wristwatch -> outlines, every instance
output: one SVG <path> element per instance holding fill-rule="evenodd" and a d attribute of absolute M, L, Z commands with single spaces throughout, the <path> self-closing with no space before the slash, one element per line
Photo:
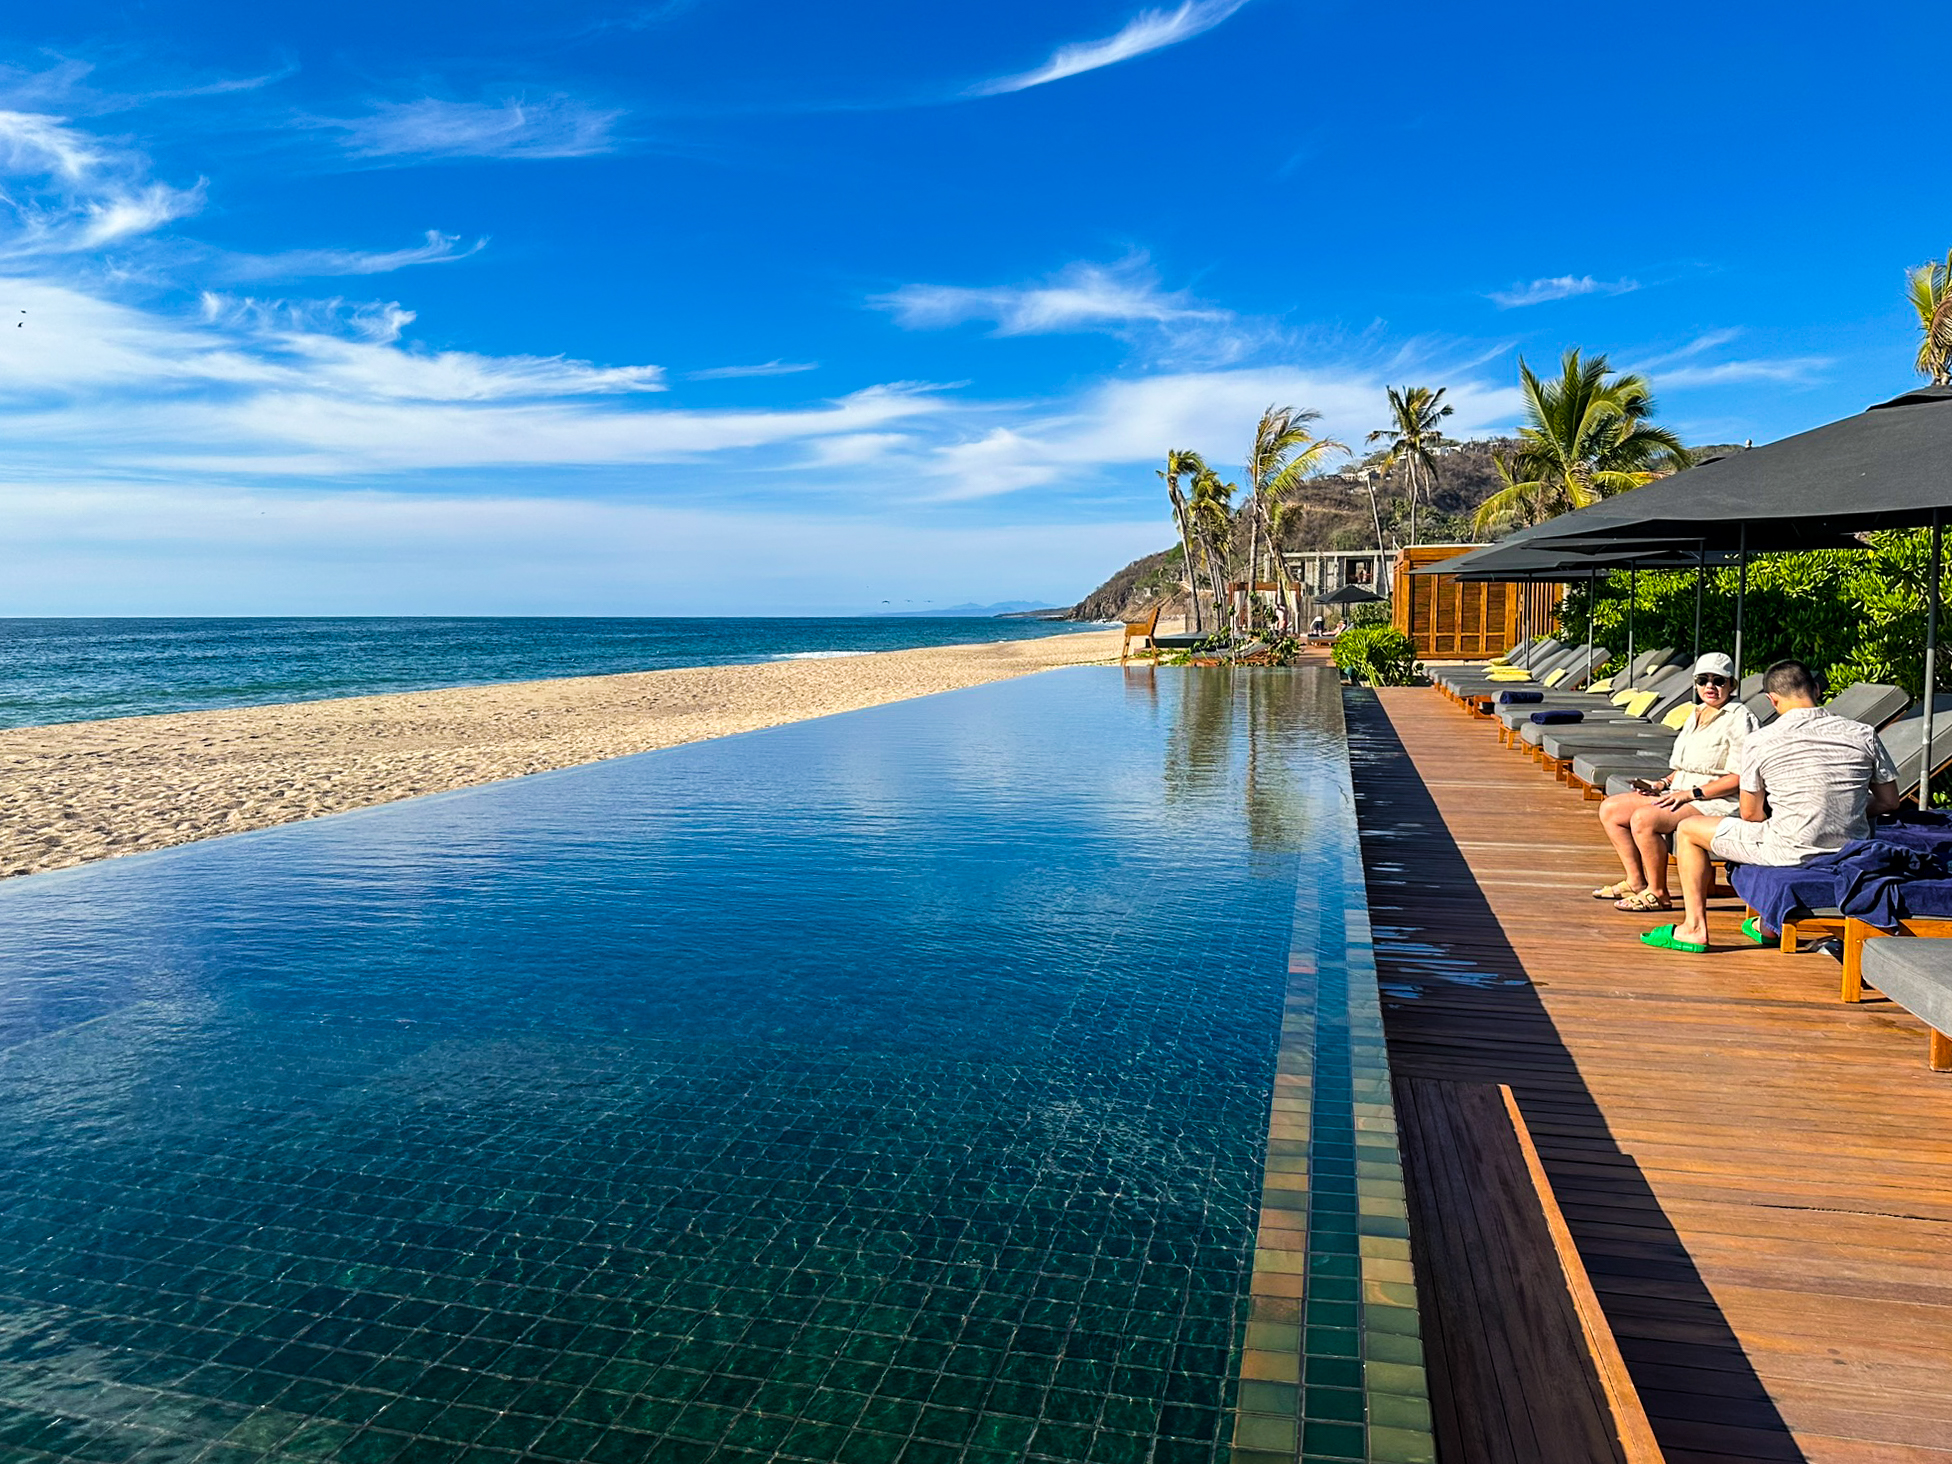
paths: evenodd
<path fill-rule="evenodd" d="M 1700 786 L 1696 786 L 1691 789 L 1691 802 L 1699 802 L 1704 801 L 1704 795 L 1703 790 Z"/>

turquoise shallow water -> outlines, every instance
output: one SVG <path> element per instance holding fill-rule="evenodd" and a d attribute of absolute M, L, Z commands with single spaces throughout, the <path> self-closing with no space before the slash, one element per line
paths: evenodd
<path fill-rule="evenodd" d="M 1088 667 L 7 883 L 0 904 L 0 1448 L 17 1460 L 626 1460 L 1187 1461 L 1223 1458 L 1299 879 L 1320 868 L 1305 791 L 1345 754 L 1297 671 L 1238 675 Z M 1322 1243 L 1355 1253 L 1353 1180 L 1346 1224 Z"/>
<path fill-rule="evenodd" d="M 707 618 L 0 619 L 0 727 L 546 678 L 858 653 L 1064 634 L 1091 627 L 1059 622 L 973 618 Z"/>

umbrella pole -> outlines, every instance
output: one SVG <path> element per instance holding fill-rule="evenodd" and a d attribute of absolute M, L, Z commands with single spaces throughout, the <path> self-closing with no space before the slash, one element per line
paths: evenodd
<path fill-rule="evenodd" d="M 1921 810 L 1929 808 L 1933 745 L 1936 680 L 1937 641 L 1942 555 L 1942 510 L 1935 507 L 1932 514 L 1927 597 L 1927 621 L 1924 660 L 1924 702 L 1922 711 L 1920 769 L 1918 804 Z"/>
<path fill-rule="evenodd" d="M 1586 676 L 1590 682 L 1592 672 L 1591 663 L 1594 640 L 1594 633 L 1597 607 L 1596 598 L 1596 582 L 1597 570 L 1589 568 L 1588 631 L 1586 642 Z"/>
<path fill-rule="evenodd" d="M 1635 652 L 1635 613 L 1637 597 L 1637 560 L 1629 564 L 1630 583 L 1627 658 L 1628 688 L 1632 687 Z"/>
<path fill-rule="evenodd" d="M 1693 656 L 1697 662 L 1701 654 L 1701 628 L 1705 579 L 1705 542 L 1698 552 L 1697 585 L 1695 603 L 1693 645 Z"/>
<path fill-rule="evenodd" d="M 1746 544 L 1746 521 L 1740 527 L 1740 538 L 1737 603 L 1736 608 L 1733 658 L 1738 692 L 1743 673 L 1743 642 L 1747 568 L 1748 564 Z"/>

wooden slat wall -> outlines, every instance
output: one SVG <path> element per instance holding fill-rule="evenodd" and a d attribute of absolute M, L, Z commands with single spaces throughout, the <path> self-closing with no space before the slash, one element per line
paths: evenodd
<path fill-rule="evenodd" d="M 1504 652 L 1526 634 L 1546 634 L 1556 626 L 1561 586 L 1461 583 L 1447 576 L 1410 574 L 1411 569 L 1449 559 L 1473 546 L 1419 545 L 1400 550 L 1392 583 L 1393 624 L 1413 641 L 1419 659 L 1452 660 L 1486 659 Z"/>
<path fill-rule="evenodd" d="M 1700 959 L 1648 951 L 1634 937 L 1656 920 L 1619 914 L 1587 893 L 1619 873 L 1590 807 L 1497 743 L 1491 729 L 1427 688 L 1350 693 L 1351 742 L 1392 1067 L 1400 1079 L 1511 1085 L 1666 1458 L 1678 1464 L 1755 1460 L 1850 1464 L 1952 1464 L 1952 1078 L 1927 1071 L 1924 1027 L 1888 1003 L 1841 1004 L 1837 963 L 1822 955 L 1787 956 L 1739 942 L 1740 910 L 1725 902 L 1711 916 L 1717 949 Z M 1405 1150 L 1411 1194 L 1432 1182 L 1426 1161 Z M 1444 1371 L 1433 1359 L 1433 1408 L 1472 1407 L 1471 1397 L 1434 1397 Z"/>

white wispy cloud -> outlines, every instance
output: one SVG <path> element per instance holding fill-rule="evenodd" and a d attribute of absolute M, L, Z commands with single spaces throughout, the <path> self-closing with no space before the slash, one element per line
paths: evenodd
<path fill-rule="evenodd" d="M 561 95 L 534 101 L 516 97 L 498 102 L 458 102 L 429 97 L 405 103 L 380 103 L 362 117 L 313 119 L 313 127 L 340 132 L 346 152 L 360 159 L 467 158 L 542 159 L 590 156 L 616 150 L 613 128 L 623 112 L 596 108 Z"/>
<path fill-rule="evenodd" d="M 865 433 L 945 411 L 940 392 L 904 383 L 881 384 L 795 409 L 686 411 L 648 407 L 640 399 L 665 390 L 665 372 L 656 365 L 604 365 L 565 357 L 422 351 L 403 339 L 414 313 L 393 302 L 313 301 L 206 295 L 195 317 L 173 316 L 107 300 L 72 285 L 15 279 L 7 297 L 26 313 L 27 328 L 0 334 L 0 422 L 16 463 L 35 458 L 56 471 L 244 473 L 322 478 L 454 468 L 667 462 Z"/>
<path fill-rule="evenodd" d="M 1719 329 L 1699 336 L 1680 347 L 1635 360 L 1634 369 L 1652 374 L 1658 387 L 1692 387 L 1764 382 L 1801 385 L 1818 379 L 1833 363 L 1831 358 L 1820 356 L 1795 356 L 1722 360 L 1706 359 L 1713 353 L 1737 340 L 1743 332 L 1736 329 Z"/>
<path fill-rule="evenodd" d="M 802 373 L 819 369 L 819 362 L 791 362 L 775 360 L 769 362 L 751 365 L 738 365 L 695 370 L 684 373 L 686 379 L 699 381 L 770 377 Z"/>
<path fill-rule="evenodd" d="M 1118 332 L 1135 325 L 1168 325 L 1190 322 L 1218 323 L 1232 319 L 1231 313 L 1197 300 L 1187 292 L 1162 290 L 1141 256 L 1110 266 L 1079 262 L 1038 284 L 980 288 L 912 283 L 870 302 L 891 312 L 902 327 L 917 330 L 941 329 L 973 321 L 993 322 L 995 336 L 1012 336 L 1088 331 Z"/>
<path fill-rule="evenodd" d="M 147 177 L 148 161 L 134 151 L 106 145 L 54 115 L 0 110 L 0 174 L 9 184 L 0 194 L 0 258 L 22 259 L 39 255 L 71 254 L 98 249 L 148 234 L 202 207 L 204 188 L 201 181 L 191 188 L 175 188 Z"/>
<path fill-rule="evenodd" d="M 1502 308 L 1517 308 L 1593 294 L 1613 296 L 1632 292 L 1640 288 L 1639 282 L 1631 279 L 1604 281 L 1591 276 L 1567 276 L 1534 279 L 1530 283 L 1516 285 L 1507 290 L 1491 292 L 1487 297 Z"/>
<path fill-rule="evenodd" d="M 389 251 L 365 251 L 334 249 L 300 249 L 265 255 L 232 254 L 224 257 L 218 267 L 227 278 L 240 281 L 265 279 L 361 276 L 388 273 L 413 266 L 455 262 L 472 256 L 487 246 L 484 238 L 463 247 L 459 236 L 428 229 L 421 245 Z"/>
<path fill-rule="evenodd" d="M 1762 382 L 1801 384 L 1816 380 L 1832 363 L 1831 358 L 1816 356 L 1737 360 L 1675 367 L 1663 371 L 1656 382 L 1662 386 L 1696 386 Z"/>
<path fill-rule="evenodd" d="M 1170 373 L 1104 383 L 1072 401 L 931 449 L 921 468 L 938 483 L 937 497 L 954 500 L 992 497 L 1087 476 L 1107 467 L 1154 462 L 1168 446 L 1193 447 L 1224 473 L 1244 445 L 1242 438 L 1268 404 L 1290 403 L 1322 412 L 1321 434 L 1355 446 L 1376 422 L 1385 379 L 1372 369 L 1279 367 Z M 1477 434 L 1509 420 L 1521 405 L 1516 388 L 1453 378 L 1446 400 L 1458 407 L 1450 429 L 1457 437 Z"/>
<path fill-rule="evenodd" d="M 990 80 L 971 88 L 968 95 L 987 96 L 1016 92 L 1102 68 L 1188 40 L 1218 26 L 1243 7 L 1247 0 L 1186 0 L 1175 11 L 1150 10 L 1139 13 L 1113 36 L 1097 40 L 1060 46 L 1043 65 L 1027 72 Z"/>

